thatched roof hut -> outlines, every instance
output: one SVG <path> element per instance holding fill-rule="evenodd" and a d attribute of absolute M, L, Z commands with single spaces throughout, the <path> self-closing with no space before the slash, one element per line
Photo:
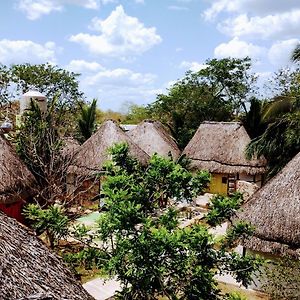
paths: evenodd
<path fill-rule="evenodd" d="M 129 153 L 134 157 L 138 159 L 142 164 L 146 164 L 149 160 L 149 156 L 133 142 L 129 136 L 123 131 L 115 121 L 111 120 L 106 120 L 100 127 L 97 132 L 90 137 L 85 143 L 81 145 L 78 152 L 75 160 L 74 167 L 70 168 L 69 172 L 82 175 L 90 175 L 95 172 L 99 172 L 102 168 L 104 163 L 109 159 L 108 149 L 115 144 L 123 142 L 127 143 L 129 147 Z"/>
<path fill-rule="evenodd" d="M 71 137 L 64 137 L 63 140 L 62 154 L 65 155 L 74 156 L 77 152 L 79 150 L 80 144 L 75 138 Z"/>
<path fill-rule="evenodd" d="M 3 135 L 0 134 L 0 203 L 7 204 L 13 203 L 20 200 L 25 199 L 31 194 L 31 189 L 34 182 L 34 178 L 30 171 L 26 167 L 24 163 L 20 160 L 16 153 L 14 148 L 10 144 Z"/>
<path fill-rule="evenodd" d="M 0 263 L 1 267 L 0 278 L 1 299 L 17 300 L 24 299 L 54 299 L 52 300 L 93 299 L 74 278 L 70 271 L 65 266 L 57 255 L 49 251 L 47 247 L 32 233 L 26 228 L 13 219 L 6 216 L 0 212 Z"/>
<path fill-rule="evenodd" d="M 268 183 L 259 190 L 243 205 L 242 210 L 238 215 L 238 218 L 249 222 L 255 227 L 255 237 L 246 244 L 246 246 L 255 250 L 265 252 L 281 252 L 288 248 L 286 245 L 296 248 L 300 248 L 300 153 L 299 153 L 273 178 Z"/>
<path fill-rule="evenodd" d="M 142 149 L 150 156 L 156 153 L 162 156 L 167 157 L 170 152 L 173 158 L 177 159 L 180 154 L 180 151 L 174 139 L 168 132 L 164 126 L 158 121 L 145 120 L 139 124 L 133 129 L 127 132 L 127 135 Z"/>
<path fill-rule="evenodd" d="M 247 160 L 244 152 L 246 147 L 250 141 L 250 138 L 242 124 L 235 122 L 203 122 L 199 127 L 196 133 L 186 147 L 183 152 L 187 157 L 191 159 L 191 167 L 195 169 L 206 169 L 213 173 L 224 173 L 228 174 L 239 173 L 245 173 L 251 175 L 261 174 L 265 173 L 265 168 L 266 162 L 263 158 L 259 159 Z"/>

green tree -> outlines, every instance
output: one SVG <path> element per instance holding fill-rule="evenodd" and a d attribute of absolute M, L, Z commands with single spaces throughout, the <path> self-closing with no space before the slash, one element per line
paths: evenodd
<path fill-rule="evenodd" d="M 85 104 L 80 106 L 80 116 L 78 120 L 79 135 L 78 140 L 82 143 L 92 136 L 96 128 L 96 115 L 97 103 L 97 99 L 93 99 L 91 104 L 89 105 Z"/>
<path fill-rule="evenodd" d="M 116 276 L 122 285 L 122 290 L 117 297 L 121 299 L 157 299 L 161 296 L 167 299 L 228 299 L 228 295 L 222 296 L 218 288 L 214 275 L 218 273 L 232 273 L 238 281 L 247 286 L 251 281 L 251 273 L 259 268 L 259 262 L 253 258 L 248 256 L 243 257 L 230 251 L 229 241 L 223 244 L 217 244 L 208 230 L 209 226 L 205 224 L 196 224 L 184 229 L 179 224 L 178 213 L 173 206 L 162 210 L 159 202 L 162 198 L 168 201 L 191 200 L 193 196 L 203 192 L 209 181 L 209 175 L 205 172 L 193 175 L 184 168 L 168 159 L 153 156 L 148 167 L 144 168 L 134 159 L 128 156 L 128 146 L 121 144 L 112 149 L 112 162 L 107 165 L 106 169 L 107 175 L 103 187 L 107 212 L 103 213 L 99 222 L 99 234 L 102 241 L 110 258 L 107 262 L 106 267 L 110 274 Z M 219 215 L 215 224 L 223 222 L 228 215 Z M 233 201 L 235 207 L 230 210 L 237 209 L 237 201 Z"/>
<path fill-rule="evenodd" d="M 66 216 L 62 207 L 53 205 L 48 207 L 47 209 L 43 209 L 37 204 L 28 204 L 24 210 L 24 214 L 27 220 L 29 220 L 31 225 L 35 230 L 38 235 L 45 234 L 48 240 L 50 248 L 52 249 L 58 244 L 59 240 L 67 236 L 68 232 L 68 226 L 70 222 L 67 216 Z"/>
<path fill-rule="evenodd" d="M 185 77 L 174 84 L 169 90 L 167 95 L 162 94 L 158 95 L 156 101 L 148 106 L 148 109 L 153 118 L 158 119 L 168 126 L 169 126 L 180 147 L 184 148 L 191 138 L 199 126 L 202 121 L 229 121 L 233 119 L 235 114 L 246 109 L 246 103 L 251 93 L 255 78 L 250 72 L 251 63 L 249 58 L 241 59 L 226 58 L 218 60 L 214 59 L 208 60 L 205 68 L 195 73 L 187 72 Z"/>
<path fill-rule="evenodd" d="M 9 68 L 7 66 L 0 64 L 0 105 L 6 104 L 9 102 L 10 94 L 9 90 L 11 86 L 11 76 Z"/>
<path fill-rule="evenodd" d="M 51 103 L 51 100 L 58 97 L 57 105 L 64 104 L 72 108 L 77 102 L 82 100 L 84 94 L 79 90 L 78 79 L 79 74 L 74 73 L 49 64 L 50 63 L 44 64 L 34 65 L 26 63 L 27 64 L 19 64 L 10 66 L 11 81 L 16 84 L 19 92 L 23 93 L 33 88 L 44 94 Z"/>
<path fill-rule="evenodd" d="M 300 44 L 298 44 L 294 49 L 292 52 L 291 59 L 292 61 L 297 63 L 298 62 L 300 61 Z"/>

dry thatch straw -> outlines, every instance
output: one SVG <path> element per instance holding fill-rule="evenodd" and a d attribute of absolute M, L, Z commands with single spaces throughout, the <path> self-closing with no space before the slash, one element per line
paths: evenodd
<path fill-rule="evenodd" d="M 0 134 L 0 203 L 8 204 L 25 199 L 31 194 L 32 186 L 34 183 L 34 178 L 30 171 L 26 167 L 24 163 L 20 160 L 13 148 L 3 135 Z"/>
<path fill-rule="evenodd" d="M 53 299 L 62 300 L 93 299 L 74 278 L 70 271 L 66 267 L 58 256 L 50 252 L 44 244 L 26 228 L 13 219 L 6 216 L 0 212 L 0 291 L 1 289 L 0 299 L 19 300 L 24 299 Z"/>
<path fill-rule="evenodd" d="M 299 153 L 273 178 L 264 186 L 259 190 L 242 206 L 242 210 L 238 213 L 238 218 L 249 222 L 255 227 L 255 237 L 258 238 L 253 240 L 247 245 L 251 248 L 267 252 L 271 252 L 273 245 L 276 249 L 278 245 L 266 244 L 262 241 L 274 242 L 288 245 L 294 248 L 300 248 L 300 153 Z M 287 248 L 283 245 L 282 247 Z"/>
<path fill-rule="evenodd" d="M 149 160 L 149 156 L 133 142 L 129 136 L 121 129 L 115 121 L 111 120 L 106 120 L 100 127 L 97 132 L 90 137 L 84 144 L 80 146 L 78 153 L 76 157 L 74 165 L 69 169 L 69 173 L 84 175 L 91 174 L 101 171 L 103 165 L 109 158 L 108 149 L 114 145 L 114 144 L 124 142 L 128 144 L 129 148 L 129 154 L 138 159 L 141 163 L 145 165 Z"/>
<path fill-rule="evenodd" d="M 62 153 L 63 155 L 67 155 L 74 156 L 77 152 L 79 149 L 80 145 L 78 141 L 75 138 L 71 137 L 64 137 L 63 140 L 64 145 L 62 149 Z"/>
<path fill-rule="evenodd" d="M 199 127 L 197 131 L 182 153 L 191 159 L 191 167 L 194 169 L 205 169 L 213 173 L 222 173 L 227 174 L 240 173 L 244 173 L 252 175 L 261 174 L 265 173 L 265 167 L 266 163 L 265 159 L 246 160 L 244 151 L 250 140 L 250 138 L 245 129 L 239 122 L 204 122 Z"/>
<path fill-rule="evenodd" d="M 177 159 L 180 154 L 180 151 L 173 137 L 169 134 L 164 126 L 160 122 L 156 121 L 149 120 L 145 120 L 139 124 L 133 129 L 127 132 L 127 135 L 142 149 L 150 156 L 156 153 L 162 156 L 167 157 L 170 152 L 173 158 Z"/>

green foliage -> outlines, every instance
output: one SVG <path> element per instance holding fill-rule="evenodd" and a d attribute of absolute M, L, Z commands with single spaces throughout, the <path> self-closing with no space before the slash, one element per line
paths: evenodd
<path fill-rule="evenodd" d="M 31 225 L 36 231 L 38 235 L 45 233 L 49 241 L 50 247 L 53 248 L 61 238 L 65 237 L 68 233 L 68 225 L 70 220 L 65 216 L 64 211 L 60 206 L 50 206 L 46 209 L 41 209 L 39 205 L 35 204 L 28 204 L 24 210 L 24 215 L 26 219 L 30 221 Z"/>
<path fill-rule="evenodd" d="M 248 158 L 264 156 L 268 160 L 269 176 L 273 176 L 293 158 L 300 150 L 300 138 L 299 134 L 300 130 L 300 112 L 298 109 L 296 112 L 287 114 L 269 125 L 265 132 L 260 136 L 252 140 L 250 144 L 247 146 L 246 153 Z"/>
<path fill-rule="evenodd" d="M 97 100 L 93 99 L 92 103 L 89 105 L 81 105 L 80 110 L 80 116 L 78 120 L 79 135 L 78 140 L 82 143 L 92 136 L 96 128 L 96 114 Z"/>
<path fill-rule="evenodd" d="M 262 275 L 263 286 L 263 290 L 268 293 L 273 300 L 280 299 L 286 300 L 299 299 L 300 291 L 300 265 L 298 257 L 289 256 L 287 255 L 269 263 L 264 266 L 265 274 Z"/>
<path fill-rule="evenodd" d="M 10 101 L 9 100 L 11 97 L 9 90 L 11 85 L 11 76 L 9 68 L 7 66 L 0 64 L 0 105 L 6 104 Z"/>
<path fill-rule="evenodd" d="M 128 124 L 135 124 L 139 123 L 144 120 L 150 118 L 150 114 L 147 108 L 144 106 L 131 103 L 130 104 L 129 102 L 128 107 L 124 108 L 127 109 L 127 112 L 125 120 L 121 123 Z"/>
<path fill-rule="evenodd" d="M 158 95 L 156 101 L 147 107 L 152 118 L 160 120 L 170 128 L 180 147 L 184 148 L 191 138 L 199 126 L 202 121 L 230 121 L 236 112 L 240 111 L 241 107 L 245 107 L 245 102 L 253 84 L 256 79 L 249 73 L 251 65 L 249 58 L 241 59 L 225 58 L 227 59 L 211 59 L 206 62 L 207 67 L 195 73 L 187 72 L 185 77 L 174 84 L 170 89 L 167 95 Z"/>
<path fill-rule="evenodd" d="M 209 225 L 214 227 L 222 224 L 224 221 L 229 220 L 233 217 L 238 209 L 239 209 L 243 202 L 243 198 L 241 193 L 235 193 L 234 195 L 230 197 L 221 195 L 215 195 L 211 200 L 211 202 L 209 206 L 210 210 L 209 211 L 206 215 L 205 217 L 206 221 Z"/>
<path fill-rule="evenodd" d="M 245 128 L 251 139 L 255 138 L 263 133 L 267 127 L 267 122 L 264 116 L 265 112 L 264 112 L 268 102 L 253 97 L 253 98 L 250 99 L 250 109 L 241 118 L 241 120 Z"/>
<path fill-rule="evenodd" d="M 148 167 L 139 166 L 132 158 L 128 158 L 128 148 L 123 144 L 110 149 L 114 160 L 108 165 L 106 179 L 102 186 L 107 210 L 100 218 L 98 234 L 106 248 L 109 259 L 105 267 L 111 275 L 116 276 L 122 285 L 122 291 L 116 296 L 120 299 L 157 299 L 161 296 L 167 299 L 223 299 L 214 277 L 216 273 L 232 273 L 238 281 L 246 285 L 251 281 L 251 274 L 258 269 L 259 263 L 254 259 L 227 252 L 225 246 L 216 245 L 213 236 L 209 233 L 207 225 L 193 225 L 187 228 L 180 228 L 178 214 L 173 207 L 161 209 L 161 199 L 166 200 L 177 198 L 177 200 L 191 200 L 193 196 L 203 192 L 209 181 L 209 174 L 203 173 L 194 176 L 181 166 L 170 160 L 154 155 L 151 159 Z M 237 209 L 240 197 L 236 196 L 235 201 L 231 201 Z M 221 216 L 233 216 L 228 211 Z"/>
<path fill-rule="evenodd" d="M 224 299 L 228 300 L 247 300 L 247 298 L 243 296 L 236 292 L 232 292 L 232 293 L 226 295 L 227 298 Z"/>
<path fill-rule="evenodd" d="M 11 81 L 16 84 L 19 91 L 23 93 L 33 88 L 36 88 L 48 98 L 50 102 L 54 97 L 59 96 L 58 100 L 58 104 L 66 104 L 71 107 L 79 100 L 83 98 L 83 93 L 79 91 L 77 79 L 79 75 L 54 66 L 48 63 L 44 64 L 32 65 L 27 63 L 25 64 L 19 64 L 10 66 L 11 77 Z"/>
<path fill-rule="evenodd" d="M 102 269 L 108 259 L 107 254 L 103 251 L 100 249 L 89 247 L 88 247 L 74 253 L 72 252 L 65 253 L 62 255 L 63 259 L 73 270 L 76 268 L 80 267 L 89 270 L 94 269 L 92 268 Z"/>

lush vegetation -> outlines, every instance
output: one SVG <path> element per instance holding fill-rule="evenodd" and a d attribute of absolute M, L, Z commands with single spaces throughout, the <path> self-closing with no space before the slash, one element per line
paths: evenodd
<path fill-rule="evenodd" d="M 243 256 L 231 251 L 238 241 L 254 231 L 246 224 L 239 224 L 233 225 L 228 233 L 222 240 L 217 242 L 209 231 L 210 225 L 214 227 L 233 217 L 236 211 L 242 203 L 242 198 L 240 194 L 235 195 L 231 198 L 218 196 L 212 201 L 210 213 L 199 223 L 186 227 L 182 227 L 176 205 L 177 201 L 191 201 L 193 197 L 204 191 L 210 181 L 210 174 L 202 171 L 194 175 L 179 164 L 171 160 L 154 155 L 151 159 L 147 167 L 143 167 L 133 158 L 128 155 L 128 145 L 120 143 L 111 149 L 112 161 L 106 164 L 106 177 L 102 187 L 106 209 L 101 215 L 98 229 L 92 234 L 84 227 L 78 227 L 73 235 L 84 243 L 85 249 L 73 255 L 69 254 L 66 258 L 69 263 L 76 266 L 76 258 L 85 265 L 90 266 L 94 265 L 103 267 L 110 276 L 116 276 L 122 285 L 122 291 L 117 295 L 121 299 L 158 299 L 161 295 L 167 299 L 239 299 L 232 295 L 224 295 L 220 292 L 215 276 L 217 274 L 230 273 L 241 283 L 246 286 L 252 281 L 252 274 L 260 267 L 260 261 L 250 256 Z M 34 227 L 38 230 L 48 230 L 54 236 L 62 234 L 52 222 L 48 222 L 49 228 L 43 226 L 45 218 L 49 216 L 50 209 L 37 213 L 36 206 L 30 206 L 26 211 L 31 221 L 36 221 Z M 101 247 L 94 244 L 95 239 L 100 240 Z M 59 214 L 57 219 L 60 224 L 63 220 Z"/>

